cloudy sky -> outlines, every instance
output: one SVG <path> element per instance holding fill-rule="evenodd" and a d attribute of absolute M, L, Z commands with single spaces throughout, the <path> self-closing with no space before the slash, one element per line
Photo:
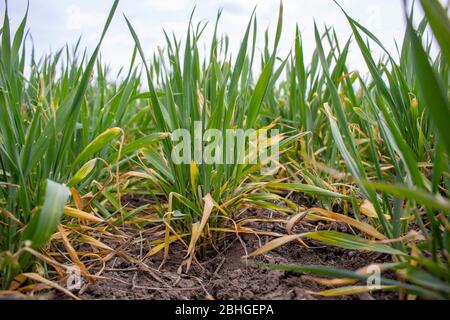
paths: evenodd
<path fill-rule="evenodd" d="M 191 11 L 196 5 L 195 21 L 205 20 L 210 22 L 203 41 L 209 41 L 217 12 L 221 7 L 223 11 L 220 27 L 220 32 L 229 34 L 232 51 L 236 52 L 251 13 L 255 5 L 259 24 L 259 31 L 269 27 L 274 30 L 276 23 L 279 0 L 121 0 L 115 17 L 102 48 L 102 59 L 111 65 L 114 70 L 128 64 L 133 48 L 133 42 L 123 17 L 122 12 L 131 20 L 149 57 L 158 46 L 164 45 L 163 30 L 172 31 L 179 37 L 184 35 Z M 67 43 L 74 44 L 79 36 L 82 35 L 82 44 L 92 50 L 96 43 L 113 0 L 30 0 L 30 10 L 28 27 L 33 38 L 36 51 L 38 55 L 60 48 Z M 314 48 L 313 21 L 323 28 L 324 24 L 335 27 L 338 34 L 344 42 L 350 34 L 349 26 L 342 13 L 332 0 L 284 0 L 284 24 L 280 51 L 280 55 L 286 55 L 292 47 L 294 37 L 295 25 L 298 24 L 303 36 L 308 57 Z M 356 19 L 375 33 L 392 52 L 396 52 L 394 39 L 401 41 L 405 27 L 402 0 L 339 0 L 340 4 Z M 10 0 L 8 6 L 12 25 L 17 26 L 26 11 L 27 0 Z M 354 67 L 363 68 L 363 61 L 355 47 L 350 56 Z M 3 16 L 4 4 L 1 0 L 0 9 Z M 263 41 L 261 32 L 259 44 L 261 48 Z"/>

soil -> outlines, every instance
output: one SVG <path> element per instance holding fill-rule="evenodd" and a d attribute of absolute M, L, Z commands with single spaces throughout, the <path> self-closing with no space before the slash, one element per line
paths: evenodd
<path fill-rule="evenodd" d="M 171 245 L 169 257 L 164 261 L 162 252 L 145 259 L 145 241 L 140 241 L 141 245 L 130 245 L 126 251 L 128 257 L 132 256 L 143 263 L 134 263 L 118 255 L 109 261 L 100 275 L 107 278 L 83 285 L 78 295 L 81 299 L 174 299 L 265 300 L 310 300 L 325 299 L 312 293 L 331 288 L 319 285 L 301 274 L 257 268 L 251 265 L 242 257 L 258 248 L 273 238 L 265 236 L 259 238 L 253 235 L 241 236 L 231 235 L 222 241 L 220 247 L 210 251 L 193 263 L 188 273 L 179 273 L 178 269 L 185 258 L 186 248 L 177 243 Z M 344 269 L 355 270 L 373 263 L 384 263 L 390 261 L 390 256 L 352 251 L 321 245 L 313 241 L 308 241 L 309 249 L 296 242 L 292 242 L 257 258 L 256 261 L 275 264 L 323 265 Z M 303 232 L 312 228 L 317 230 L 330 229 L 348 232 L 347 226 L 338 223 L 328 224 L 314 223 L 298 226 L 296 232 Z M 347 297 L 331 298 L 326 299 L 361 299 L 365 300 L 398 298 L 395 293 L 381 293 L 380 292 Z M 276 232 L 284 232 L 284 228 L 281 224 L 255 223 L 247 226 L 260 230 Z M 266 217 L 272 213 L 259 211 L 246 213 L 252 216 Z M 136 239 L 142 238 L 142 234 L 136 234 Z M 58 295 L 57 298 L 65 298 Z"/>
<path fill-rule="evenodd" d="M 177 270 L 184 258 L 184 249 L 175 245 L 169 258 L 161 269 L 157 270 L 163 259 L 152 258 L 144 261 L 149 270 L 134 266 L 127 261 L 121 258 L 116 259 L 107 267 L 102 275 L 108 277 L 108 280 L 100 280 L 93 284 L 87 284 L 80 293 L 81 299 L 142 299 L 165 300 L 170 299 L 185 300 L 189 299 L 252 300 L 308 300 L 325 299 L 318 296 L 312 295 L 309 291 L 318 291 L 328 289 L 307 279 L 302 275 L 281 271 L 276 271 L 257 268 L 248 265 L 241 258 L 245 253 L 241 243 L 233 240 L 225 251 L 213 258 L 192 267 L 188 274 L 178 274 Z M 388 257 L 370 255 L 329 247 L 325 247 L 308 250 L 295 243 L 292 243 L 266 254 L 261 261 L 271 263 L 317 265 L 324 265 L 355 270 L 372 262 L 386 262 Z M 342 297 L 338 299 L 394 299 L 396 294 L 380 293 L 374 293 L 351 297 Z M 247 246 L 247 250 L 255 250 L 258 246 L 257 242 L 244 236 L 243 241 Z"/>

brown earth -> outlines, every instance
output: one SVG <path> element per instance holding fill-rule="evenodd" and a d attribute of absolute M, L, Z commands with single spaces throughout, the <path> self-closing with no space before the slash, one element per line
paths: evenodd
<path fill-rule="evenodd" d="M 259 237 L 246 235 L 238 238 L 234 235 L 228 236 L 219 247 L 207 253 L 192 264 L 191 270 L 187 273 L 178 273 L 179 266 L 185 258 L 186 249 L 177 243 L 171 245 L 169 257 L 163 264 L 162 252 L 148 258 L 143 258 L 148 250 L 148 244 L 142 234 L 136 234 L 137 241 L 126 249 L 126 255 L 139 260 L 143 263 L 133 263 L 118 256 L 109 261 L 101 274 L 105 279 L 83 285 L 78 295 L 83 299 L 187 299 L 272 300 L 307 300 L 325 299 L 310 292 L 328 289 L 308 279 L 305 275 L 264 269 L 251 266 L 242 257 L 258 248 L 272 239 L 266 236 Z M 310 250 L 296 242 L 289 243 L 256 259 L 260 262 L 278 264 L 293 264 L 330 266 L 342 269 L 355 270 L 373 263 L 389 262 L 389 256 L 351 251 L 322 245 L 309 240 Z M 340 224 L 325 224 L 318 223 L 299 226 L 295 232 L 303 232 L 309 229 L 349 231 L 347 226 Z M 372 293 L 336 299 L 397 299 L 396 293 Z M 260 230 L 284 233 L 284 226 L 272 223 L 254 223 L 251 227 Z M 250 212 L 251 216 L 267 217 L 270 213 L 262 211 Z"/>
<path fill-rule="evenodd" d="M 174 246 L 173 251 L 180 250 L 172 253 L 162 268 L 158 272 L 162 259 L 153 258 L 143 261 L 150 269 L 135 266 L 121 258 L 114 259 L 103 273 L 109 280 L 99 280 L 94 284 L 88 284 L 80 291 L 80 297 L 84 299 L 203 299 L 209 298 L 239 300 L 271 300 L 275 299 L 292 300 L 313 300 L 321 298 L 308 293 L 311 291 L 319 291 L 326 288 L 306 279 L 302 275 L 281 271 L 266 270 L 247 265 L 241 258 L 245 253 L 241 243 L 233 240 L 224 251 L 213 258 L 192 267 L 188 274 L 178 274 L 177 269 L 185 257 L 181 247 Z M 324 265 L 355 270 L 374 262 L 386 262 L 388 257 L 364 254 L 358 252 L 342 250 L 337 248 L 325 247 L 308 250 L 295 243 L 292 243 L 266 254 L 260 261 L 271 263 L 317 265 Z M 388 299 L 395 298 L 394 294 L 377 293 L 353 297 L 339 298 L 342 299 Z M 247 246 L 247 250 L 254 250 L 259 246 L 255 240 L 244 237 L 243 241 Z"/>

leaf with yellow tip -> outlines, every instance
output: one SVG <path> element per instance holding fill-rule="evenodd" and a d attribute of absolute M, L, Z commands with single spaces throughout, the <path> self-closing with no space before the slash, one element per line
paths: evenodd
<path fill-rule="evenodd" d="M 376 218 L 378 217 L 375 209 L 373 205 L 370 201 L 366 200 L 364 200 L 360 207 L 360 213 L 361 213 L 368 217 L 372 218 Z"/>
<path fill-rule="evenodd" d="M 68 187 L 73 187 L 80 183 L 81 182 L 88 177 L 95 167 L 98 159 L 95 158 L 87 162 L 75 173 L 67 184 Z"/>
<path fill-rule="evenodd" d="M 305 236 L 307 234 L 300 234 L 298 235 L 290 235 L 281 237 L 273 240 L 248 255 L 248 257 L 252 257 L 264 254 L 275 249 L 288 243 L 301 238 Z"/>
<path fill-rule="evenodd" d="M 364 200 L 360 207 L 360 213 L 370 218 L 377 219 L 378 219 L 378 216 L 374 207 L 372 203 L 366 199 L 367 200 Z M 389 222 L 391 219 L 392 218 L 388 215 L 384 215 Z"/>
<path fill-rule="evenodd" d="M 323 286 L 337 286 L 348 285 L 356 283 L 358 280 L 347 278 L 337 278 L 331 279 L 321 278 L 310 276 L 302 276 L 302 280 L 303 279 L 314 282 Z"/>
<path fill-rule="evenodd" d="M 44 278 L 40 275 L 36 273 L 23 273 L 22 275 L 30 279 L 47 285 L 71 297 L 76 300 L 82 300 L 76 296 L 68 290 L 53 282 L 49 280 Z"/>
<path fill-rule="evenodd" d="M 357 220 L 353 218 L 327 210 L 319 208 L 313 208 L 306 211 L 308 213 L 317 213 L 319 214 L 347 224 L 358 229 L 368 235 L 380 240 L 385 240 L 387 236 L 385 236 L 379 232 L 374 228 L 368 224 Z"/>
<path fill-rule="evenodd" d="M 169 238 L 164 240 L 164 242 L 158 244 L 153 247 L 145 256 L 145 257 L 149 257 L 155 255 L 165 248 L 166 246 L 166 244 L 171 244 L 179 239 L 178 238 L 177 236 L 170 236 Z"/>
<path fill-rule="evenodd" d="M 82 198 L 78 192 L 73 186 L 71 189 L 70 187 L 70 192 L 72 196 L 74 204 L 77 209 L 81 210 L 85 207 L 86 203 L 85 199 Z"/>
<path fill-rule="evenodd" d="M 102 149 L 107 146 L 114 140 L 122 133 L 123 135 L 123 130 L 120 128 L 114 127 L 116 128 L 110 128 L 106 130 L 102 133 L 97 136 L 89 145 L 85 147 L 74 161 L 71 167 L 74 167 L 81 162 L 85 161 L 87 159 Z"/>
<path fill-rule="evenodd" d="M 284 235 L 275 232 L 263 231 L 257 231 L 249 228 L 238 226 L 235 228 L 219 228 L 215 227 L 213 228 L 209 228 L 209 231 L 216 232 L 230 233 L 241 234 L 250 234 L 262 236 L 278 237 L 282 237 Z"/>
<path fill-rule="evenodd" d="M 125 179 L 129 177 L 133 177 L 145 179 L 153 179 L 154 177 L 147 173 L 135 171 L 130 171 L 122 175 L 122 178 Z"/>
<path fill-rule="evenodd" d="M 82 220 L 89 221 L 96 223 L 100 223 L 104 222 L 104 220 L 89 213 L 73 208 L 66 206 L 64 209 L 64 215 L 72 217 L 77 218 Z"/>
<path fill-rule="evenodd" d="M 96 247 L 109 251 L 115 251 L 112 248 L 100 241 L 90 236 L 84 235 L 79 238 L 80 242 L 87 243 L 95 247 Z"/>
<path fill-rule="evenodd" d="M 393 290 L 399 287 L 397 286 L 379 286 L 375 288 L 374 287 L 366 286 L 345 286 L 347 287 L 343 287 L 317 292 L 308 291 L 308 293 L 325 297 L 334 297 L 354 295 L 370 292 L 376 291 L 387 290 Z"/>
<path fill-rule="evenodd" d="M 209 219 L 211 213 L 214 206 L 214 201 L 209 193 L 203 198 L 204 202 L 204 206 L 202 218 L 200 222 L 197 222 L 192 225 L 191 235 L 191 239 L 186 257 L 189 257 L 186 261 L 187 271 L 190 269 L 190 265 L 194 255 L 195 251 L 195 246 L 200 237 L 202 232 L 206 225 Z"/>
<path fill-rule="evenodd" d="M 62 226 L 63 225 L 58 225 L 58 230 L 61 236 L 62 241 L 64 246 L 66 249 L 69 256 L 74 264 L 78 266 L 80 270 L 82 275 L 86 277 L 90 277 L 90 274 L 85 266 L 80 260 L 77 253 L 71 244 L 67 236 L 66 237 L 66 232 Z"/>
<path fill-rule="evenodd" d="M 190 177 L 192 190 L 193 194 L 196 194 L 197 192 L 198 180 L 200 175 L 199 172 L 198 168 L 194 161 L 191 161 L 190 168 Z"/>

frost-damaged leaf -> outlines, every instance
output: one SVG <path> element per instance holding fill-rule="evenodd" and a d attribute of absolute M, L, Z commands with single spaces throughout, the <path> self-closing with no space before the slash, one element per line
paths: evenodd
<path fill-rule="evenodd" d="M 109 251 L 114 252 L 115 250 L 110 247 L 102 242 L 90 236 L 84 235 L 79 238 L 79 241 L 85 243 L 89 244 L 94 247 L 100 248 Z"/>
<path fill-rule="evenodd" d="M 104 220 L 91 214 L 84 211 L 73 208 L 66 206 L 64 209 L 64 213 L 65 215 L 87 221 L 90 221 L 95 223 L 99 223 L 104 222 Z"/>
<path fill-rule="evenodd" d="M 66 249 L 69 256 L 74 264 L 78 266 L 80 270 L 83 275 L 84 276 L 88 278 L 91 277 L 91 276 L 84 264 L 81 262 L 76 251 L 70 243 L 70 242 L 63 227 L 60 225 L 58 225 L 58 230 L 62 240 L 63 244 Z"/>
<path fill-rule="evenodd" d="M 197 166 L 194 161 L 191 161 L 190 168 L 190 177 L 192 190 L 193 194 L 195 194 L 197 193 L 197 189 L 200 177 L 200 173 Z"/>
<path fill-rule="evenodd" d="M 203 198 L 204 202 L 204 206 L 203 213 L 201 221 L 193 224 L 192 227 L 192 232 L 191 239 L 186 257 L 188 258 L 186 261 L 186 268 L 188 272 L 195 252 L 195 246 L 200 236 L 208 221 L 213 208 L 215 204 L 210 194 L 208 194 Z"/>
<path fill-rule="evenodd" d="M 354 295 L 364 293 L 376 291 L 387 290 L 394 290 L 398 288 L 398 286 L 380 286 L 376 287 L 364 286 L 345 286 L 347 287 L 342 287 L 318 292 L 308 291 L 308 293 L 325 297 L 334 297 Z"/>
<path fill-rule="evenodd" d="M 170 241 L 170 234 L 172 230 L 172 229 L 170 226 L 172 211 L 169 211 L 164 217 L 165 230 L 164 247 L 164 258 L 167 258 L 169 254 L 169 250 L 170 244 L 174 241 Z M 176 235 L 175 236 L 178 240 L 178 236 Z"/>
<path fill-rule="evenodd" d="M 174 236 L 170 236 L 168 239 L 160 240 L 162 242 L 157 244 L 145 255 L 145 257 L 149 257 L 154 255 L 158 253 L 163 249 L 166 247 L 166 243 L 172 244 L 174 242 L 178 240 L 178 236 L 172 235 Z M 181 237 L 185 236 L 186 235 L 182 235 Z"/>
<path fill-rule="evenodd" d="M 209 228 L 210 231 L 217 232 L 229 233 L 240 234 L 249 234 L 261 236 L 280 237 L 284 236 L 283 235 L 275 232 L 263 231 L 257 231 L 249 228 L 237 226 L 234 229 L 230 228 Z"/>
<path fill-rule="evenodd" d="M 297 235 L 290 235 L 281 237 L 273 240 L 269 242 L 260 248 L 256 250 L 247 256 L 248 257 L 253 257 L 264 254 L 275 249 L 288 243 L 301 238 L 305 236 L 307 234 L 301 234 Z"/>
<path fill-rule="evenodd" d="M 347 224 L 356 228 L 370 236 L 371 236 L 379 240 L 384 240 L 388 238 L 379 232 L 374 228 L 368 224 L 357 220 L 350 217 L 323 209 L 319 208 L 313 208 L 306 211 L 307 214 L 312 213 L 316 213 L 333 219 Z"/>
<path fill-rule="evenodd" d="M 121 178 L 126 179 L 132 177 L 144 179 L 151 179 L 155 178 L 151 175 L 147 173 L 134 171 L 130 171 L 122 175 Z"/>
<path fill-rule="evenodd" d="M 355 284 L 357 281 L 356 279 L 346 278 L 336 278 L 332 279 L 320 278 L 312 276 L 303 276 L 302 279 L 303 279 L 314 282 L 323 286 L 328 286 L 326 287 L 335 286 L 339 286 Z"/>
<path fill-rule="evenodd" d="M 362 204 L 361 204 L 359 209 L 360 213 L 370 218 L 378 218 L 378 216 L 375 209 L 373 205 L 369 200 L 365 199 Z"/>
<path fill-rule="evenodd" d="M 82 300 L 76 296 L 68 290 L 53 282 L 44 278 L 40 275 L 36 273 L 23 273 L 23 277 L 24 276 L 30 279 L 47 285 L 71 297 L 76 300 Z"/>
<path fill-rule="evenodd" d="M 68 270 L 68 266 L 58 262 L 55 260 L 43 254 L 28 247 L 25 247 L 24 250 L 26 252 L 40 260 L 45 262 L 50 265 L 53 266 L 56 271 L 62 276 L 63 276 L 63 270 Z"/>

